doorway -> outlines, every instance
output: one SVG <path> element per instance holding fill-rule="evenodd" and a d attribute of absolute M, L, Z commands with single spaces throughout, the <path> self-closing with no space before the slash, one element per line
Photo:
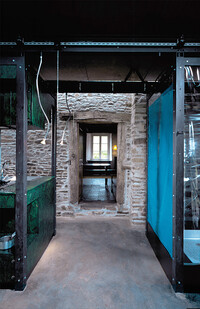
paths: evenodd
<path fill-rule="evenodd" d="M 109 131 L 113 127 L 116 134 L 116 144 L 117 150 L 115 150 L 116 161 L 117 177 L 113 177 L 113 189 L 116 201 L 116 210 L 122 212 L 126 205 L 124 204 L 125 200 L 125 186 L 126 168 L 124 168 L 126 149 L 126 138 L 127 126 L 130 122 L 131 115 L 126 113 L 107 112 L 95 111 L 94 112 L 88 111 L 83 112 L 77 112 L 69 122 L 69 132 L 70 136 L 69 143 L 69 186 L 70 204 L 79 204 L 82 199 L 83 177 L 80 177 L 81 172 L 83 176 L 84 158 L 86 164 L 86 134 L 92 132 L 91 128 L 96 130 L 93 133 L 114 133 Z M 111 179 L 111 175 L 106 175 L 109 177 L 104 177 L 104 181 L 110 183 Z M 112 142 L 112 147 L 114 147 L 114 142 Z M 81 143 L 80 139 L 84 139 Z M 101 174 L 97 176 L 100 178 Z M 91 132 L 88 132 L 90 128 Z M 81 152 L 81 147 L 82 149 L 82 155 Z M 112 163 L 114 164 L 114 159 Z"/>
<path fill-rule="evenodd" d="M 117 172 L 117 124 L 109 123 L 104 124 L 96 123 L 80 123 L 79 124 L 79 202 L 97 202 L 116 203 Z"/>

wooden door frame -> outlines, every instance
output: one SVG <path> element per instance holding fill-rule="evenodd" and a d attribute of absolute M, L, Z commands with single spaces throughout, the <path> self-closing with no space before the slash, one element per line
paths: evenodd
<path fill-rule="evenodd" d="M 120 116 L 115 113 L 111 113 L 102 112 L 103 116 L 99 111 L 97 120 L 95 116 L 95 111 L 93 114 L 93 119 L 91 116 L 91 112 L 83 112 L 82 120 L 79 113 L 73 117 L 75 118 L 69 122 L 69 156 L 71 163 L 69 170 L 69 183 L 70 203 L 75 204 L 79 204 L 79 152 L 78 137 L 79 123 L 82 122 L 99 124 L 106 123 L 113 124 L 117 124 L 117 177 L 117 181 L 116 200 L 119 211 L 123 211 L 124 198 L 125 188 L 125 170 L 123 167 L 123 163 L 125 159 L 125 154 L 126 138 L 125 134 L 126 124 L 130 118 L 128 114 L 124 114 L 124 118 L 120 112 Z M 109 115 L 113 114 L 113 116 Z"/>

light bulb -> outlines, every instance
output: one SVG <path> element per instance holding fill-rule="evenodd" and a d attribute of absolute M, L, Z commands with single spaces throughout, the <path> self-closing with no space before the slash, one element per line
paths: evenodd
<path fill-rule="evenodd" d="M 45 145 L 46 143 L 46 139 L 44 138 L 41 142 L 41 144 Z"/>
<path fill-rule="evenodd" d="M 63 145 L 63 140 L 61 140 L 60 145 Z"/>

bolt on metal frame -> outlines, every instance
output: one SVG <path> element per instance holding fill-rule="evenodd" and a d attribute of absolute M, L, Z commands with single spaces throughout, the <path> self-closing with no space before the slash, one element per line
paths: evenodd
<path fill-rule="evenodd" d="M 184 57 L 184 53 L 194 53 L 194 55 L 199 55 L 200 49 L 200 43 L 186 43 L 182 49 L 177 50 L 176 46 L 166 43 L 149 43 L 129 44 L 129 45 L 117 43 L 113 44 L 109 43 L 91 44 L 73 42 L 64 43 L 61 42 L 59 47 L 60 51 L 67 52 L 119 52 L 124 53 L 128 52 L 133 53 L 148 52 L 159 53 L 157 52 L 175 53 L 176 57 L 176 76 L 174 85 L 174 101 L 173 120 L 174 124 L 173 135 L 173 207 L 173 250 L 172 273 L 172 285 L 176 291 L 183 291 L 183 197 L 183 166 L 184 114 L 184 65 L 199 65 L 199 58 L 188 58 Z M 8 58 L 0 62 L 2 64 L 13 64 L 13 58 L 17 67 L 17 133 L 18 139 L 16 153 L 17 177 L 16 206 L 16 265 L 15 269 L 16 273 L 16 290 L 22 290 L 26 284 L 26 270 L 27 238 L 26 229 L 27 225 L 26 202 L 26 190 L 27 182 L 26 177 L 27 173 L 26 160 L 26 153 L 27 129 L 26 90 L 25 67 L 25 56 L 20 57 Z M 52 42 L 25 42 L 23 47 L 24 51 L 37 52 L 42 49 L 50 52 L 55 51 L 59 48 Z M 56 107 L 55 105 L 53 116 L 52 153 L 52 175 L 56 176 Z M 10 46 L 14 46 L 13 51 L 17 50 L 18 46 L 15 42 L 0 42 L 1 46 L 9 50 Z"/>
<path fill-rule="evenodd" d="M 15 242 L 15 275 L 13 279 L 15 280 L 15 290 L 21 291 L 25 288 L 27 280 L 27 208 L 27 90 L 26 79 L 25 56 L 24 54 L 20 57 L 6 57 L 0 59 L 0 65 L 12 65 L 16 66 L 16 97 L 17 101 L 16 108 L 16 192 L 15 215 L 15 229 L 16 233 Z M 52 110 L 52 160 L 51 164 L 52 176 L 55 176 L 54 183 L 54 236 L 56 233 L 56 160 L 57 127 L 57 105 L 55 99 L 55 105 Z"/>
<path fill-rule="evenodd" d="M 26 284 L 27 254 L 27 150 L 26 146 L 27 142 L 27 106 L 26 87 L 25 64 L 25 59 L 24 55 L 21 57 L 17 57 L 2 59 L 0 61 L 0 65 L 12 65 L 16 66 L 16 96 L 17 100 L 16 109 L 16 192 L 15 215 L 15 229 L 16 233 L 15 242 L 15 290 L 23 290 Z"/>
<path fill-rule="evenodd" d="M 173 190 L 173 250 L 172 273 L 172 284 L 174 288 L 177 292 L 184 292 L 184 282 L 188 279 L 184 278 L 183 247 L 184 214 L 184 96 L 185 92 L 184 69 L 185 65 L 196 65 L 200 66 L 200 58 L 195 58 L 187 57 L 183 54 L 178 53 L 176 59 L 176 76 L 174 90 L 173 122 Z"/>

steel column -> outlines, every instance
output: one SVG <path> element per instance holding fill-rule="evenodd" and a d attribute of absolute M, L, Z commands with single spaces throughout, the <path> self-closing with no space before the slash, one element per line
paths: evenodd
<path fill-rule="evenodd" d="M 54 176 L 55 177 L 54 180 L 54 235 L 53 233 L 54 237 L 56 234 L 56 157 L 57 141 L 57 100 L 55 100 L 55 105 L 56 106 L 52 107 L 52 163 L 51 161 L 52 167 L 52 176 Z"/>
<path fill-rule="evenodd" d="M 184 206 L 183 201 L 184 190 L 183 186 L 184 172 L 184 110 L 184 71 L 183 58 L 177 53 L 176 64 L 176 76 L 174 85 L 174 97 L 173 120 L 173 185 L 173 251 L 172 274 L 172 284 L 176 292 L 183 292 L 183 216 Z"/>
<path fill-rule="evenodd" d="M 176 69 L 176 80 L 174 84 L 174 104 L 173 117 L 174 121 L 173 138 L 173 246 L 172 283 L 175 291 L 180 292 L 184 292 L 184 287 L 183 254 L 183 241 L 184 219 L 184 96 L 185 92 L 184 71 L 184 67 L 187 65 L 199 65 L 199 58 L 190 58 L 186 57 L 182 54 L 177 54 Z"/>
<path fill-rule="evenodd" d="M 25 57 L 23 56 L 18 59 L 17 64 L 16 91 L 17 95 L 16 116 L 16 194 L 15 217 L 15 227 L 16 231 L 15 248 L 15 290 L 23 290 L 26 284 L 27 254 L 27 106 L 26 87 L 25 64 Z"/>
<path fill-rule="evenodd" d="M 147 133 L 146 142 L 147 140 L 146 145 L 147 145 L 146 152 L 146 172 L 147 176 L 146 181 L 146 211 L 145 228 L 145 232 L 147 236 L 148 230 L 148 142 L 149 144 L 148 140 L 149 126 L 149 97 L 151 97 L 147 95 L 146 98 L 146 103 L 147 101 L 146 108 L 147 115 L 146 124 L 146 135 Z"/>

